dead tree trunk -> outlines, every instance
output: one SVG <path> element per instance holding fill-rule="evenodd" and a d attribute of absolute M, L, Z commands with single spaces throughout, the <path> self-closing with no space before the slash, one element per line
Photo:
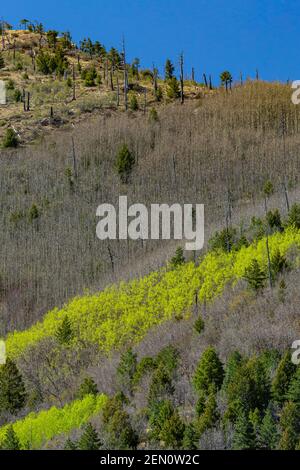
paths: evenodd
<path fill-rule="evenodd" d="M 208 84 L 206 75 L 204 72 L 203 76 L 203 80 L 204 80 L 205 87 L 208 87 Z"/>
<path fill-rule="evenodd" d="M 73 101 L 76 100 L 76 87 L 75 83 L 76 79 L 75 72 L 75 68 L 74 63 L 72 69 L 72 73 L 73 89 L 73 94 L 72 99 Z"/>
<path fill-rule="evenodd" d="M 127 91 L 128 93 L 127 73 L 126 54 L 125 44 L 125 40 L 123 36 L 123 54 L 124 72 L 124 102 L 126 112 L 128 109 L 128 98 Z"/>
<path fill-rule="evenodd" d="M 183 66 L 184 62 L 183 53 L 181 53 L 180 58 L 180 92 L 181 104 L 185 103 L 184 102 L 184 83 Z"/>

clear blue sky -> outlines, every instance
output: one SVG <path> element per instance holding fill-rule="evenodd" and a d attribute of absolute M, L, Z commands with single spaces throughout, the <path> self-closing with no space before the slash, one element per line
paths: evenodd
<path fill-rule="evenodd" d="M 241 70 L 245 76 L 254 76 L 257 67 L 262 78 L 268 80 L 300 79 L 300 4 L 299 0 L 148 0 L 86 0 L 50 0 L 46 2 L 34 0 L 13 0 L 1 5 L 0 16 L 15 26 L 21 18 L 41 21 L 47 29 L 69 30 L 76 42 L 89 35 L 93 40 L 97 39 L 107 47 L 113 46 L 120 47 L 123 32 L 126 39 L 129 60 L 139 56 L 143 67 L 152 66 L 153 61 L 162 72 L 166 57 L 170 57 L 177 66 L 179 53 L 184 51 L 186 66 L 186 72 L 190 73 L 191 67 L 195 67 L 196 79 L 202 79 L 202 72 L 211 73 L 216 82 L 221 71 L 228 69 L 236 79 Z"/>

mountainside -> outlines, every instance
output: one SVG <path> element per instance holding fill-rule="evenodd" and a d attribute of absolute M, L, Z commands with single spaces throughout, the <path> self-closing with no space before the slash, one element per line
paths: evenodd
<path fill-rule="evenodd" d="M 0 449 L 121 449 L 300 449 L 300 370 L 292 360 L 292 345 L 299 337 L 300 206 L 299 201 L 300 149 L 300 110 L 291 101 L 291 87 L 287 84 L 248 80 L 235 83 L 228 71 L 221 74 L 221 86 L 184 79 L 182 70 L 178 81 L 172 62 L 167 61 L 163 78 L 156 69 L 142 69 L 137 58 L 129 65 L 124 47 L 107 51 L 101 42 L 84 39 L 79 46 L 74 44 L 69 33 L 45 32 L 41 24 L 23 23 L 27 30 L 4 29 L 0 59 L 0 80 L 4 80 L 8 102 L 0 108 L 0 333 L 5 342 L 7 360 L 0 368 Z M 205 243 L 202 251 L 184 251 L 185 240 L 100 240 L 96 237 L 97 207 L 105 202 L 118 207 L 119 196 L 126 195 L 129 204 L 205 204 Z"/>

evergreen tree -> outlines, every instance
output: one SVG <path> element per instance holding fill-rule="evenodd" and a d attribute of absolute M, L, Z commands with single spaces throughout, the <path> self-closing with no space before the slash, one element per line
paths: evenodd
<path fill-rule="evenodd" d="M 273 210 L 275 211 L 268 211 L 266 216 L 267 222 L 270 228 L 280 230 L 278 231 L 282 231 L 283 228 L 281 218 L 280 213 L 278 209 Z"/>
<path fill-rule="evenodd" d="M 76 443 L 74 442 L 69 438 L 68 438 L 65 443 L 64 450 L 77 450 L 78 448 Z"/>
<path fill-rule="evenodd" d="M 165 80 L 169 80 L 173 78 L 175 69 L 170 59 L 168 59 L 166 60 L 165 69 Z"/>
<path fill-rule="evenodd" d="M 179 84 L 176 78 L 177 77 L 173 77 L 169 79 L 167 85 L 167 94 L 168 98 L 172 99 L 176 99 L 179 98 L 180 95 Z"/>
<path fill-rule="evenodd" d="M 164 443 L 167 448 L 177 449 L 181 447 L 184 434 L 185 426 L 180 417 L 177 410 L 174 410 L 172 415 L 163 423 L 162 428 L 160 434 L 160 438 Z"/>
<path fill-rule="evenodd" d="M 300 229 L 300 204 L 294 203 L 296 204 L 293 204 L 289 212 L 288 217 L 287 225 L 290 226 L 294 226 L 298 229 Z"/>
<path fill-rule="evenodd" d="M 286 399 L 287 394 L 288 392 L 292 377 L 297 367 L 292 363 L 291 358 L 291 354 L 289 351 L 285 353 L 280 362 L 275 373 L 275 375 L 272 382 L 271 389 L 272 396 L 274 401 L 279 404 L 282 405 Z"/>
<path fill-rule="evenodd" d="M 300 409 L 298 404 L 291 402 L 286 402 L 282 410 L 279 424 L 282 431 L 278 446 L 280 450 L 294 450 L 297 445 L 299 441 L 300 435 Z"/>
<path fill-rule="evenodd" d="M 236 374 L 238 370 L 242 363 L 242 358 L 241 354 L 237 351 L 234 351 L 229 357 L 226 365 L 224 378 L 223 387 L 226 391 L 227 388 L 229 383 L 233 381 Z"/>
<path fill-rule="evenodd" d="M 4 439 L 2 445 L 2 449 L 7 450 L 20 450 L 20 442 L 14 430 L 12 425 L 9 425 L 6 431 Z"/>
<path fill-rule="evenodd" d="M 204 330 L 205 326 L 204 320 L 203 320 L 202 316 L 199 316 L 196 321 L 195 320 L 194 327 L 195 331 L 199 334 Z"/>
<path fill-rule="evenodd" d="M 193 383 L 195 388 L 198 393 L 205 392 L 209 392 L 212 386 L 218 389 L 221 387 L 223 381 L 224 375 L 223 366 L 215 351 L 213 347 L 208 347 L 204 352 L 201 357 L 193 377 Z"/>
<path fill-rule="evenodd" d="M 97 432 L 91 423 L 87 423 L 84 428 L 84 431 L 80 438 L 78 442 L 78 449 L 81 450 L 99 450 L 99 449 L 101 445 L 99 437 Z"/>
<path fill-rule="evenodd" d="M 185 260 L 183 248 L 182 247 L 178 247 L 176 250 L 175 255 L 171 258 L 170 265 L 173 268 L 175 268 L 180 265 L 184 264 Z"/>
<path fill-rule="evenodd" d="M 66 314 L 61 323 L 58 327 L 55 333 L 55 336 L 57 340 L 60 344 L 69 345 L 73 337 L 73 333 L 71 323 L 67 315 Z"/>
<path fill-rule="evenodd" d="M 132 111 L 135 111 L 139 109 L 139 106 L 137 98 L 135 94 L 133 94 L 130 99 L 130 101 L 129 106 Z"/>
<path fill-rule="evenodd" d="M 198 436 L 201 436 L 206 430 L 210 428 L 216 423 L 219 418 L 219 414 L 217 410 L 217 404 L 216 399 L 215 390 L 212 390 L 209 395 L 206 401 L 203 413 L 199 417 L 195 424 L 195 426 Z"/>
<path fill-rule="evenodd" d="M 279 249 L 277 248 L 271 260 L 271 269 L 273 277 L 276 278 L 278 274 L 288 270 L 289 266 L 287 261 L 284 255 L 281 254 Z"/>
<path fill-rule="evenodd" d="M 291 381 L 289 388 L 288 387 L 287 398 L 291 401 L 297 403 L 300 405 L 300 368 L 298 367 Z"/>
<path fill-rule="evenodd" d="M 226 92 L 228 89 L 228 85 L 231 89 L 232 80 L 233 81 L 231 73 L 229 71 L 225 71 L 221 73 L 220 78 L 222 85 L 225 85 Z"/>
<path fill-rule="evenodd" d="M 90 377 L 86 377 L 80 386 L 78 393 L 78 397 L 79 399 L 83 399 L 86 395 L 90 394 L 93 395 L 97 395 L 98 393 L 98 389 L 96 384 L 94 380 Z"/>
<path fill-rule="evenodd" d="M 269 407 L 265 414 L 260 427 L 259 431 L 258 440 L 259 448 L 268 450 L 272 450 L 276 449 L 276 447 L 278 440 L 278 434 L 277 429 L 276 422 Z"/>
<path fill-rule="evenodd" d="M 237 418 L 235 425 L 232 446 L 233 450 L 246 450 L 255 448 L 255 438 L 252 425 L 249 419 L 245 413 L 241 412 Z"/>
<path fill-rule="evenodd" d="M 256 292 L 263 288 L 267 277 L 265 272 L 260 268 L 258 261 L 256 259 L 252 260 L 251 264 L 245 271 L 244 278 L 248 283 L 249 286 Z"/>
<path fill-rule="evenodd" d="M 26 393 L 25 388 L 22 377 L 16 365 L 9 357 L 6 361 L 6 363 L 0 366 L 0 411 L 6 410 L 12 413 L 15 413 L 22 409 L 25 404 L 26 400 Z"/>
<path fill-rule="evenodd" d="M 185 429 L 182 441 L 182 449 L 185 450 L 196 450 L 197 448 L 196 441 L 197 443 L 197 435 L 193 424 L 191 423 L 187 425 L 186 424 Z"/>
<path fill-rule="evenodd" d="M 132 387 L 131 386 L 133 377 L 136 371 L 137 365 L 137 355 L 133 352 L 131 348 L 121 355 L 120 361 L 117 370 L 117 374 L 120 385 L 131 392 Z"/>
<path fill-rule="evenodd" d="M 129 176 L 133 168 L 135 161 L 135 159 L 133 155 L 129 150 L 127 145 L 123 143 L 123 145 L 119 150 L 117 156 L 116 163 L 116 167 L 121 180 L 123 183 L 127 183 L 128 181 Z"/>
<path fill-rule="evenodd" d="M 136 449 L 138 442 L 138 437 L 131 424 L 129 416 L 124 410 L 118 409 L 112 416 L 109 420 L 105 427 L 105 431 L 107 435 L 109 445 L 111 449 L 125 450 Z"/>

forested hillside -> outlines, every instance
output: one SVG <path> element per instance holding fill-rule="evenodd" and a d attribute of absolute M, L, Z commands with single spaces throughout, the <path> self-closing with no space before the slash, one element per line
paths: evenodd
<path fill-rule="evenodd" d="M 220 87 L 205 75 L 202 84 L 183 74 L 184 56 L 177 71 L 168 59 L 163 74 L 154 67 L 143 70 L 138 59 L 129 64 L 125 45 L 107 50 L 101 42 L 85 39 L 75 46 L 69 33 L 61 34 L 25 20 L 22 31 L 2 26 L 2 51 L 0 55 L 0 79 L 5 81 L 8 102 L 0 110 L 0 304 L 0 335 L 5 341 L 7 360 L 0 368 L 0 449 L 25 449 L 300 449 L 300 369 L 291 360 L 291 345 L 300 335 L 299 311 L 300 227 L 299 182 L 300 108 L 292 104 L 290 84 L 240 79 L 236 82 L 228 71 L 221 73 Z M 129 203 L 196 203 L 205 205 L 205 247 L 200 252 L 183 252 L 184 242 L 162 240 L 99 240 L 96 236 L 96 208 L 103 203 L 118 204 L 119 195 L 127 195 Z"/>

